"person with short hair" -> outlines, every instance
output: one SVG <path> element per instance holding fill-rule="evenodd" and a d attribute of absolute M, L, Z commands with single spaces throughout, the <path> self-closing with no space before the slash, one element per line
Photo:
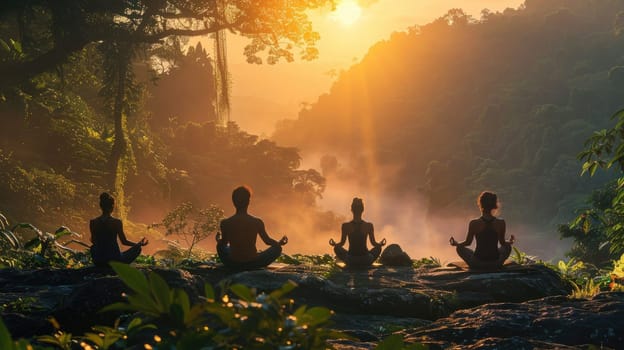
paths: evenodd
<path fill-rule="evenodd" d="M 467 236 L 463 242 L 457 242 L 452 236 L 449 241 L 451 245 L 456 247 L 457 254 L 467 263 L 469 267 L 477 269 L 500 268 L 509 256 L 512 249 L 511 245 L 515 242 L 515 236 L 511 235 L 509 241 L 505 241 L 506 225 L 504 220 L 493 215 L 499 206 L 497 195 L 491 192 L 485 191 L 479 195 L 477 202 L 482 214 L 479 218 L 470 221 Z M 476 240 L 476 247 L 474 251 L 469 248 L 473 240 Z"/>
<path fill-rule="evenodd" d="M 250 189 L 246 186 L 239 186 L 232 193 L 232 201 L 236 210 L 235 214 L 221 221 L 220 225 L 221 233 L 216 236 L 217 242 L 217 253 L 224 265 L 230 267 L 240 269 L 254 269 L 266 267 L 281 255 L 282 250 L 282 246 L 288 243 L 288 239 L 285 235 L 278 241 L 271 238 L 266 231 L 264 223 L 261 219 L 248 214 L 248 209 L 252 193 Z M 270 247 L 262 252 L 258 252 L 256 248 L 257 235 Z"/>
<path fill-rule="evenodd" d="M 337 243 L 331 238 L 329 244 L 334 247 L 334 251 L 338 259 L 344 262 L 347 267 L 366 267 L 371 266 L 381 253 L 381 249 L 387 243 L 385 238 L 378 242 L 375 240 L 373 224 L 362 220 L 362 214 L 364 210 L 363 199 L 355 197 L 352 202 L 351 209 L 353 216 L 353 220 L 342 224 L 340 241 Z M 367 237 L 373 247 L 369 250 L 366 243 Z M 348 238 L 349 244 L 349 250 L 343 248 Z"/>
<path fill-rule="evenodd" d="M 141 253 L 141 247 L 150 243 L 144 237 L 137 243 L 129 241 L 126 237 L 123 228 L 122 220 L 112 217 L 115 201 L 114 197 L 104 191 L 99 198 L 99 204 L 102 211 L 102 215 L 94 219 L 90 220 L 90 228 L 92 245 L 90 251 L 93 261 L 96 266 L 108 266 L 109 261 L 116 261 L 129 264 L 135 260 Z M 126 246 L 132 247 L 122 253 L 117 241 L 118 238 Z"/>

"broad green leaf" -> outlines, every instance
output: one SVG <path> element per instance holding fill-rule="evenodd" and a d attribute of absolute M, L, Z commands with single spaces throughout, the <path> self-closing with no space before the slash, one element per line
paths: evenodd
<path fill-rule="evenodd" d="M 205 283 L 204 286 L 204 294 L 208 301 L 213 302 L 215 299 L 215 295 L 214 288 L 209 283 Z"/>
<path fill-rule="evenodd" d="M 0 229 L 5 229 L 9 227 L 8 221 L 4 215 L 0 213 Z M 1 38 L 0 41 L 2 41 Z"/>
<path fill-rule="evenodd" d="M 118 262 L 110 262 L 110 265 L 113 269 L 118 275 L 121 280 L 130 288 L 139 294 L 150 298 L 150 291 L 148 282 L 146 278 L 142 272 L 126 264 Z"/>
<path fill-rule="evenodd" d="M 8 52 L 12 51 L 11 50 L 9 46 L 4 40 L 0 39 L 0 47 L 4 50 L 2 51 Z"/>
<path fill-rule="evenodd" d="M 32 249 L 42 243 L 39 237 L 35 237 L 27 242 L 26 243 L 24 246 L 25 249 L 32 250 Z"/>
<path fill-rule="evenodd" d="M 22 53 L 22 47 L 20 42 L 12 39 L 9 39 L 10 42 L 14 50 L 19 53 Z"/>
<path fill-rule="evenodd" d="M 0 229 L 0 232 L 1 236 L 5 238 L 14 249 L 16 249 L 20 248 L 20 242 L 18 238 L 10 231 L 2 229 Z"/>
<path fill-rule="evenodd" d="M 179 289 L 175 289 L 174 292 L 174 304 L 179 305 L 181 309 L 184 323 L 186 323 L 188 320 L 191 307 L 189 298 L 187 293 L 183 290 Z"/>
<path fill-rule="evenodd" d="M 12 338 L 2 319 L 0 317 L 0 349 L 5 349 L 9 350 L 14 348 Z"/>
<path fill-rule="evenodd" d="M 387 337 L 380 342 L 375 349 L 376 350 L 392 350 L 403 349 L 405 345 L 402 336 L 401 336 L 397 334 L 394 334 Z"/>
<path fill-rule="evenodd" d="M 235 284 L 231 286 L 230 285 L 230 290 L 241 299 L 245 301 L 250 302 L 254 300 L 254 297 L 252 292 L 250 288 L 244 285 L 240 284 Z"/>
<path fill-rule="evenodd" d="M 169 311 L 171 305 L 171 301 L 172 297 L 170 288 L 166 282 L 161 276 L 156 273 L 152 271 L 149 275 L 149 281 L 152 294 L 155 300 L 158 304 L 161 312 L 165 313 Z"/>
<path fill-rule="evenodd" d="M 140 295 L 128 295 L 128 302 L 135 310 L 139 311 L 155 316 L 161 315 L 163 312 L 160 305 L 157 304 L 155 300 L 148 296 Z"/>
<path fill-rule="evenodd" d="M 99 347 L 103 347 L 104 341 L 98 334 L 90 333 L 86 333 L 85 332 L 84 337 L 95 345 Z"/>
<path fill-rule="evenodd" d="M 142 323 L 142 319 L 138 317 L 136 317 L 128 324 L 127 329 L 130 330 L 134 329 L 136 327 L 140 326 Z"/>
<path fill-rule="evenodd" d="M 71 235 L 74 233 L 68 228 L 64 226 L 60 226 L 55 232 L 54 235 L 56 239 L 57 239 L 64 236 Z"/>
<path fill-rule="evenodd" d="M 297 287 L 297 284 L 293 281 L 289 280 L 279 289 L 275 290 L 268 295 L 272 298 L 278 299 L 282 297 L 293 290 Z"/>
<path fill-rule="evenodd" d="M 621 109 L 617 111 L 611 116 L 611 119 L 622 118 L 624 118 L 624 109 Z M 605 129 L 604 131 L 606 131 Z"/>
<path fill-rule="evenodd" d="M 318 325 L 323 323 L 327 321 L 331 318 L 332 314 L 331 310 L 324 307 L 312 307 L 306 311 L 304 321 L 312 326 Z"/>

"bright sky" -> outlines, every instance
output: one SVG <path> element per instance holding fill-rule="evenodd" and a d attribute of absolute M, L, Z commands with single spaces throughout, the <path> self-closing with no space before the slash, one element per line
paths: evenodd
<path fill-rule="evenodd" d="M 323 93 L 328 92 L 334 78 L 329 72 L 343 70 L 362 58 L 373 44 L 379 41 L 388 39 L 393 32 L 402 31 L 411 26 L 428 23 L 445 14 L 450 8 L 461 8 L 478 19 L 482 9 L 486 8 L 492 11 L 501 11 L 508 7 L 516 8 L 522 4 L 524 0 L 340 0 L 336 13 L 318 11 L 312 14 L 315 29 L 322 35 L 318 47 L 321 55 L 317 60 L 309 62 L 298 60 L 292 63 L 283 62 L 276 65 L 251 65 L 246 63 L 243 51 L 245 40 L 232 36 L 228 36 L 228 59 L 232 81 L 232 119 L 248 132 L 269 136 L 278 120 L 296 117 L 302 103 L 312 103 Z M 357 4 L 369 4 L 364 7 Z"/>

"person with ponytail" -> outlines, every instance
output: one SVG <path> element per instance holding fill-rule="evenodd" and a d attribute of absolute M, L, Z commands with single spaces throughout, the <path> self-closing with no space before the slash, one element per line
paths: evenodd
<path fill-rule="evenodd" d="M 342 229 L 341 240 L 337 243 L 331 238 L 329 244 L 334 247 L 334 251 L 338 259 L 343 261 L 347 267 L 368 267 L 380 256 L 382 247 L 386 244 L 385 238 L 378 242 L 375 240 L 373 224 L 362 220 L 362 214 L 364 210 L 363 199 L 355 197 L 352 202 L 351 209 L 353 216 L 353 220 L 342 225 Z M 369 250 L 366 243 L 367 237 L 373 247 Z M 343 248 L 348 238 L 349 244 L 349 250 Z"/>
<path fill-rule="evenodd" d="M 467 263 L 470 268 L 477 269 L 500 268 L 509 256 L 512 249 L 511 245 L 515 242 L 515 238 L 512 234 L 507 242 L 505 239 L 506 224 L 503 219 L 495 217 L 494 214 L 499 206 L 497 195 L 491 192 L 483 191 L 478 198 L 477 203 L 481 211 L 481 216 L 470 221 L 466 239 L 462 242 L 457 242 L 452 236 L 450 239 L 451 246 L 455 246 L 458 255 Z M 474 251 L 469 248 L 473 240 L 476 240 L 476 247 Z"/>
<path fill-rule="evenodd" d="M 100 195 L 99 205 L 102 211 L 102 215 L 90 221 L 91 243 L 92 241 L 91 253 L 92 259 L 96 266 L 108 266 L 108 262 L 115 261 L 121 262 L 129 264 L 134 261 L 141 253 L 141 247 L 147 245 L 148 241 L 144 237 L 137 243 L 129 241 L 126 237 L 123 228 L 122 220 L 112 217 L 115 201 L 114 197 L 105 192 Z M 124 252 L 121 252 L 117 239 L 124 245 L 132 247 Z"/>

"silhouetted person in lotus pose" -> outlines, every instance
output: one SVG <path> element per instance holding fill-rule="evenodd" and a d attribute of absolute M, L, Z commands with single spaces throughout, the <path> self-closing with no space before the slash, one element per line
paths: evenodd
<path fill-rule="evenodd" d="M 334 247 L 334 251 L 338 259 L 342 260 L 348 267 L 368 267 L 379 257 L 382 248 L 386 243 L 385 237 L 381 242 L 376 242 L 374 235 L 374 228 L 372 223 L 366 222 L 362 219 L 362 215 L 364 208 L 362 199 L 358 198 L 354 198 L 351 205 L 351 210 L 353 214 L 353 220 L 342 224 L 341 240 L 337 243 L 331 238 L 329 244 Z M 366 241 L 368 238 L 373 248 L 368 251 Z M 343 246 L 348 238 L 349 244 L 348 252 Z"/>
<path fill-rule="evenodd" d="M 221 260 L 226 266 L 241 269 L 253 269 L 265 267 L 271 263 L 281 255 L 283 245 L 287 244 L 288 240 L 284 235 L 280 241 L 270 238 L 265 229 L 265 226 L 262 220 L 248 214 L 248 207 L 250 203 L 251 193 L 250 189 L 245 186 L 242 186 L 235 189 L 232 194 L 232 200 L 237 212 L 232 216 L 221 221 L 220 226 L 221 230 L 221 234 L 216 236 L 217 242 L 217 251 Z M 256 241 L 258 234 L 264 243 L 271 247 L 259 253 L 256 248 Z"/>
<path fill-rule="evenodd" d="M 506 224 L 504 220 L 494 217 L 492 212 L 498 209 L 498 202 L 497 195 L 487 191 L 481 193 L 477 201 L 482 213 L 481 217 L 470 221 L 466 239 L 462 242 L 457 242 L 452 236 L 450 239 L 450 244 L 457 247 L 457 254 L 467 263 L 470 268 L 482 269 L 495 268 L 500 268 L 509 256 L 511 252 L 515 237 L 511 235 L 509 241 L 505 241 Z M 469 247 L 474 239 L 476 239 L 476 248 L 474 252 Z"/>
<path fill-rule="evenodd" d="M 130 264 L 141 254 L 141 247 L 147 245 L 148 241 L 144 237 L 137 243 L 132 242 L 127 239 L 123 230 L 123 226 L 122 221 L 111 216 L 114 207 L 115 199 L 109 194 L 105 192 L 100 195 L 100 207 L 102 210 L 102 215 L 90 221 L 91 243 L 92 241 L 91 253 L 92 259 L 96 266 L 108 266 L 109 261 L 116 261 Z M 132 246 L 127 251 L 121 252 L 117 240 L 118 238 L 125 246 Z"/>

